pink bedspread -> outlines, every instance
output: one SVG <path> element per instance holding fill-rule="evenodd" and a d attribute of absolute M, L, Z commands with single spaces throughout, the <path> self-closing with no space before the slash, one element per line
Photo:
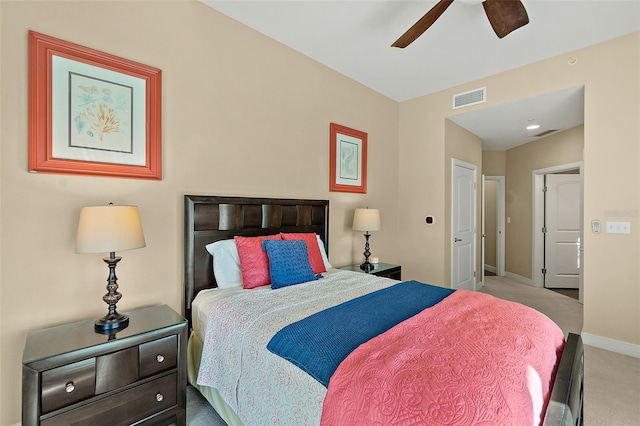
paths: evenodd
<path fill-rule="evenodd" d="M 564 346 L 564 336 L 559 327 L 544 315 L 528 307 L 471 291 L 459 290 L 437 305 L 422 312 L 359 347 L 344 360 L 331 378 L 324 404 L 321 424 L 329 425 L 539 425 L 544 416 L 557 366 Z"/>

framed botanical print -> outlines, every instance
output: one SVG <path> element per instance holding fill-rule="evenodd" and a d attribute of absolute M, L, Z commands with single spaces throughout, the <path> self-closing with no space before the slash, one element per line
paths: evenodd
<path fill-rule="evenodd" d="M 29 35 L 29 170 L 37 172 L 153 179 L 161 179 L 161 70 L 31 31 Z"/>
<path fill-rule="evenodd" d="M 367 133 L 349 128 L 335 123 L 330 123 L 330 191 L 360 193 L 366 193 L 367 189 Z"/>

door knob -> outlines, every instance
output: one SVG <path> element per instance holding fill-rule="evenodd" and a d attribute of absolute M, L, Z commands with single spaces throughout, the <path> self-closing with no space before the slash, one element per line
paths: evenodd
<path fill-rule="evenodd" d="M 454 242 L 458 242 L 462 241 L 462 239 L 456 238 L 454 238 Z"/>

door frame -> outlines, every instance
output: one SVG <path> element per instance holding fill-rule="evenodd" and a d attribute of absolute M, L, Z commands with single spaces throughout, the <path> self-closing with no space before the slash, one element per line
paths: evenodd
<path fill-rule="evenodd" d="M 579 160 L 579 162 L 569 163 L 536 170 L 532 170 L 532 183 L 533 187 L 532 191 L 533 197 L 532 246 L 532 280 L 535 287 L 544 288 L 544 277 L 542 273 L 542 269 L 544 264 L 544 239 L 541 231 L 544 223 L 544 195 L 542 190 L 544 186 L 544 175 L 579 169 L 579 173 L 584 179 L 584 162 Z M 584 180 L 581 189 L 581 205 L 580 212 L 581 234 L 580 239 L 582 243 L 580 249 L 580 262 L 583 266 L 584 238 Z M 583 302 L 583 268 L 581 266 L 579 276 L 579 302 Z"/>
<path fill-rule="evenodd" d="M 505 176 L 487 176 L 483 175 L 482 200 L 482 230 L 483 234 L 482 243 L 482 282 L 484 286 L 484 283 L 484 233 L 485 203 L 485 181 L 496 181 L 498 185 L 497 194 L 497 207 L 496 211 L 497 215 L 496 256 L 496 276 L 505 276 L 505 257 L 506 209 L 506 181 Z"/>
<path fill-rule="evenodd" d="M 449 231 L 450 253 L 450 287 L 453 288 L 454 253 L 455 247 L 453 243 L 454 233 L 455 201 L 454 192 L 454 175 L 456 167 L 462 167 L 473 171 L 474 180 L 473 203 L 472 209 L 474 228 L 472 242 L 472 253 L 474 274 L 473 287 L 473 291 L 478 289 L 478 282 L 477 267 L 478 261 L 477 256 L 478 252 L 477 241 L 478 234 L 477 229 L 478 215 L 477 217 L 478 201 L 478 191 L 477 187 L 478 175 L 478 166 L 452 157 L 451 170 L 451 186 L 450 190 L 451 206 L 450 227 Z M 480 285 L 484 284 L 480 281 Z"/>
<path fill-rule="evenodd" d="M 481 173 L 481 211 L 480 250 L 481 255 L 480 262 L 480 285 L 481 289 L 484 288 L 485 282 L 485 271 L 484 267 L 485 263 L 485 236 L 486 238 L 485 229 L 485 175 Z"/>

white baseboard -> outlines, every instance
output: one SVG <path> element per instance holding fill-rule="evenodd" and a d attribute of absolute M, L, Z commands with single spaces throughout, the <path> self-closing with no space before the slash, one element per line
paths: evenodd
<path fill-rule="evenodd" d="M 491 272 L 495 274 L 497 274 L 497 270 L 495 266 L 491 266 L 486 264 L 484 266 L 484 270 L 487 271 Z"/>
<path fill-rule="evenodd" d="M 636 358 L 640 358 L 640 345 L 633 344 L 621 341 L 603 337 L 587 333 L 582 332 L 581 335 L 583 342 L 586 345 L 592 346 L 618 353 Z"/>
<path fill-rule="evenodd" d="M 519 282 L 520 283 L 534 287 L 536 287 L 535 286 L 532 279 L 523 277 L 513 273 L 505 271 L 505 277 L 507 277 L 514 280 Z"/>

